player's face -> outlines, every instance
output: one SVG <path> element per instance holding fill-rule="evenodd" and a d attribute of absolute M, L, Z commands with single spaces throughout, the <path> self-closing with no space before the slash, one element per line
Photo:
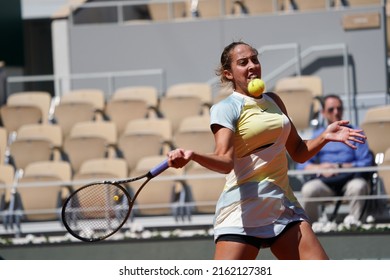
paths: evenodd
<path fill-rule="evenodd" d="M 256 78 L 261 78 L 261 65 L 258 59 L 256 52 L 249 46 L 242 44 L 243 45 L 238 45 L 232 50 L 231 55 L 231 71 L 225 70 L 225 76 L 233 82 L 236 91 L 248 95 L 247 86 L 251 79 Z"/>

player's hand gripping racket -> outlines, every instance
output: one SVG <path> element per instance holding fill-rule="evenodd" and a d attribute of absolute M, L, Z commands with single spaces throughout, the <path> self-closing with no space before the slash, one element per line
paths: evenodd
<path fill-rule="evenodd" d="M 71 194 L 66 200 L 62 208 L 62 220 L 65 227 L 73 236 L 83 241 L 91 242 L 99 241 L 107 238 L 117 232 L 126 222 L 129 217 L 136 198 L 142 189 L 150 180 L 164 171 L 168 168 L 168 161 L 166 160 L 145 174 L 140 176 L 123 180 L 95 182 L 81 187 Z M 138 189 L 132 199 L 129 193 L 123 185 L 136 180 L 146 179 Z"/>

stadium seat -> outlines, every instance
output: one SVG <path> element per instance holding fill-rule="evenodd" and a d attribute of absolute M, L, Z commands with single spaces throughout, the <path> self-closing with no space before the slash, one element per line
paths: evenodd
<path fill-rule="evenodd" d="M 215 209 L 216 203 L 224 187 L 225 183 L 225 177 L 221 174 L 215 173 L 204 167 L 195 162 L 189 165 L 185 169 L 185 174 L 186 176 L 185 183 L 188 188 L 187 191 L 188 196 L 186 200 L 188 202 L 194 206 L 188 206 L 191 214 L 211 214 L 215 213 Z"/>
<path fill-rule="evenodd" d="M 179 216 L 184 196 L 182 195 L 183 189 L 182 185 L 179 180 L 163 178 L 165 176 L 177 176 L 182 174 L 182 169 L 170 168 L 166 170 L 159 176 L 153 179 L 144 187 L 135 201 L 134 213 L 134 217 L 141 216 L 154 216 L 152 215 L 172 216 L 177 219 Z M 141 159 L 130 173 L 130 177 L 135 177 L 144 174 L 159 164 L 166 159 L 166 156 L 158 155 L 160 156 L 148 156 Z M 142 180 L 129 183 L 133 193 L 135 193 L 142 184 Z"/>

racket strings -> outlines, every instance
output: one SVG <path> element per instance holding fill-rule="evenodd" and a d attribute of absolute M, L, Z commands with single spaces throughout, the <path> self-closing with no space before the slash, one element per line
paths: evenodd
<path fill-rule="evenodd" d="M 66 207 L 64 219 L 64 222 L 69 228 L 74 233 L 78 231 L 78 235 L 87 239 L 100 239 L 112 234 L 114 232 L 127 220 L 130 204 L 130 199 L 123 188 L 113 184 L 95 184 L 83 188 L 79 190 L 70 198 L 65 207 Z"/>

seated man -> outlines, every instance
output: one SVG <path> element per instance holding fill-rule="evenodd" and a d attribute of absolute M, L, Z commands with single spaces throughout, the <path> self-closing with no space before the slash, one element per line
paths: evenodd
<path fill-rule="evenodd" d="M 318 197 L 323 197 L 340 196 L 351 197 L 365 195 L 369 194 L 369 188 L 368 181 L 364 178 L 364 174 L 354 173 L 336 172 L 329 170 L 329 172 L 325 169 L 336 169 L 372 166 L 373 161 L 373 157 L 367 144 L 361 144 L 357 143 L 357 149 L 351 149 L 341 143 L 335 142 L 330 142 L 324 146 L 322 150 L 315 156 L 303 164 L 297 166 L 298 169 L 313 170 L 321 170 L 302 186 L 302 195 L 304 199 Z M 328 124 L 342 119 L 343 111 L 343 103 L 339 96 L 335 95 L 328 95 L 323 100 L 323 108 L 321 113 Z M 361 217 L 364 207 L 365 201 L 360 199 L 352 199 L 349 204 L 350 212 L 347 216 L 350 221 L 357 222 Z M 304 201 L 303 206 L 312 223 L 318 221 L 321 202 L 311 201 Z M 318 127 L 314 132 L 313 137 L 320 135 L 326 127 Z"/>

